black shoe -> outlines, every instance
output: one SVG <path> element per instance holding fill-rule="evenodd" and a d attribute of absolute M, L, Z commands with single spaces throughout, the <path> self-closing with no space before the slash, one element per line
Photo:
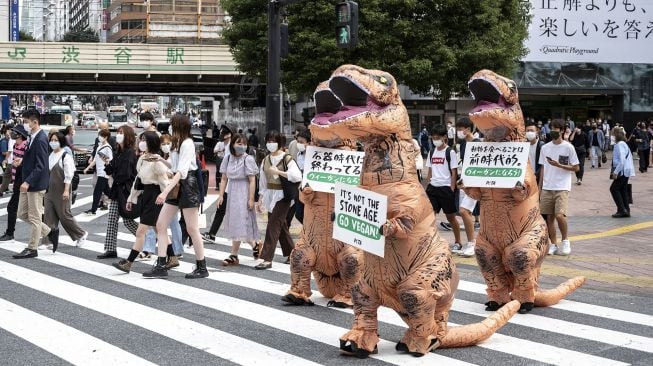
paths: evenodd
<path fill-rule="evenodd" d="M 85 214 L 90 215 L 96 215 L 96 212 L 93 212 L 92 210 L 88 210 L 84 212 Z"/>
<path fill-rule="evenodd" d="M 157 260 L 156 264 L 154 265 L 150 271 L 146 272 L 143 273 L 143 277 L 150 278 L 165 278 L 168 276 L 168 272 L 165 266 L 166 264 L 166 257 L 158 257 Z"/>
<path fill-rule="evenodd" d="M 52 244 L 52 252 L 55 253 L 58 248 L 59 242 L 59 228 L 54 228 L 56 229 L 51 229 L 50 233 L 47 236 L 50 241 Z"/>
<path fill-rule="evenodd" d="M 206 267 L 206 260 L 205 259 L 196 261 L 196 266 L 194 270 L 192 272 L 185 275 L 185 278 L 190 279 L 200 278 L 204 278 L 209 276 L 209 273 Z"/>
<path fill-rule="evenodd" d="M 517 311 L 521 314 L 526 314 L 530 312 L 534 307 L 534 303 L 530 302 L 524 302 L 526 303 L 522 303 L 519 310 Z"/>
<path fill-rule="evenodd" d="M 103 205 L 98 208 L 103 211 L 108 210 L 108 207 L 105 205 Z"/>
<path fill-rule="evenodd" d="M 102 259 L 117 258 L 117 252 L 115 251 L 107 251 L 97 256 L 97 259 Z"/>
<path fill-rule="evenodd" d="M 215 241 L 215 236 L 209 233 L 210 232 L 206 232 L 202 234 L 202 237 L 205 242 L 210 242 L 214 243 Z"/>
<path fill-rule="evenodd" d="M 15 259 L 19 259 L 34 258 L 38 256 L 37 251 L 38 250 L 32 250 L 28 248 L 26 248 L 20 253 L 16 254 L 12 256 Z"/>
<path fill-rule="evenodd" d="M 5 233 L 5 234 L 0 237 L 0 242 L 5 242 L 12 241 L 14 240 L 14 236 Z"/>
<path fill-rule="evenodd" d="M 611 216 L 614 218 L 626 218 L 630 217 L 630 214 L 626 212 L 618 212 L 614 214 Z"/>

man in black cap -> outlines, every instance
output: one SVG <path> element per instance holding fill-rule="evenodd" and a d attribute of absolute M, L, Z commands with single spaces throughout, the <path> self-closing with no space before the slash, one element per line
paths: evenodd
<path fill-rule="evenodd" d="M 7 228 L 4 234 L 0 238 L 0 242 L 13 241 L 17 217 L 18 205 L 20 194 L 20 187 L 22 183 L 22 177 L 21 173 L 22 167 L 14 165 L 12 169 L 13 187 L 12 194 L 7 206 Z M 22 124 L 17 124 L 11 131 L 12 137 L 15 141 L 13 149 L 13 158 L 15 162 L 20 163 L 24 154 L 26 148 L 28 135 Z"/>

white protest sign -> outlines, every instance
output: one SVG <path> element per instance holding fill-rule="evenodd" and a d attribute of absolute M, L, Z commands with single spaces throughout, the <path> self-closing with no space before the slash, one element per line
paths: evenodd
<path fill-rule="evenodd" d="M 359 185 L 361 180 L 360 178 L 364 156 L 364 152 L 350 151 L 310 146 L 308 146 L 306 151 L 304 167 L 303 178 L 301 186 L 305 187 L 307 183 L 315 191 L 334 193 L 336 183 L 342 183 L 355 186 Z"/>
<path fill-rule="evenodd" d="M 462 172 L 462 176 L 463 184 L 467 187 L 504 188 L 514 188 L 517 182 L 523 183 L 525 175 L 527 169 L 530 143 L 526 142 L 467 142 Z"/>
<path fill-rule="evenodd" d="M 387 213 L 387 197 L 371 191 L 340 183 L 335 183 L 335 220 L 333 230 L 333 238 L 381 257 L 384 257 L 385 238 L 380 232 L 380 228 L 385 224 Z"/>

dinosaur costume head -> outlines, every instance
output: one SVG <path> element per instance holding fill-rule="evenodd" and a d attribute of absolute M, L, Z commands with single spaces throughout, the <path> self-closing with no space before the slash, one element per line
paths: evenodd
<path fill-rule="evenodd" d="M 314 94 L 316 106 L 316 114 L 311 123 L 312 138 L 322 146 L 332 146 L 341 145 L 345 140 L 358 141 L 364 141 L 377 136 L 384 136 L 393 135 L 402 140 L 411 140 L 411 134 L 407 111 L 401 100 L 397 84 L 393 76 L 386 72 L 377 70 L 369 70 L 353 65 L 342 65 L 335 70 L 329 80 L 320 84 Z"/>
<path fill-rule="evenodd" d="M 481 70 L 473 75 L 468 83 L 469 88 L 476 102 L 476 107 L 468 114 L 471 120 L 485 136 L 485 141 L 525 141 L 523 115 L 519 103 L 517 87 L 514 81 L 488 70 Z"/>

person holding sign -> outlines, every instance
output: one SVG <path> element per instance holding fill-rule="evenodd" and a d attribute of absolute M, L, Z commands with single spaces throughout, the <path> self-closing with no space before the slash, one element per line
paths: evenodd
<path fill-rule="evenodd" d="M 542 214 L 547 215 L 547 223 L 549 236 L 551 243 L 548 254 L 569 255 L 571 251 L 570 243 L 568 239 L 567 213 L 568 197 L 571 187 L 572 173 L 579 171 L 579 162 L 574 146 L 561 138 L 564 125 L 564 121 L 556 119 L 551 124 L 551 141 L 542 148 L 540 156 L 540 164 L 542 164 L 542 174 L 540 178 L 540 185 L 542 190 L 540 198 L 540 209 Z M 556 220 L 560 229 L 562 240 L 559 247 L 556 243 L 556 231 L 555 224 Z"/>
<path fill-rule="evenodd" d="M 474 230 L 475 226 L 474 217 L 478 218 L 478 215 L 473 215 L 473 213 L 476 209 L 478 202 L 465 194 L 464 190 L 460 190 L 460 205 L 459 212 L 462 218 L 464 225 L 467 238 L 467 243 L 460 253 L 461 256 L 466 257 L 473 257 L 475 253 L 475 239 Z M 461 117 L 456 123 L 457 133 L 457 137 L 460 142 L 460 155 L 461 161 L 464 161 L 466 146 L 467 142 L 479 142 L 480 140 L 474 137 L 472 132 L 473 126 L 472 122 L 466 117 Z"/>
<path fill-rule="evenodd" d="M 456 198 L 455 193 L 457 182 L 457 171 L 458 165 L 456 152 L 452 148 L 447 145 L 447 130 L 445 126 L 441 125 L 436 125 L 431 134 L 434 149 L 429 153 L 427 165 L 428 169 L 427 180 L 430 182 L 425 190 L 436 215 L 442 210 L 451 226 L 455 237 L 455 242 L 449 246 L 453 252 L 460 252 L 462 248 L 460 241 L 460 226 L 456 218 Z"/>
<path fill-rule="evenodd" d="M 302 174 L 292 156 L 281 150 L 283 138 L 277 131 L 271 131 L 266 134 L 266 147 L 270 153 L 264 159 L 260 170 L 259 185 L 259 196 L 258 211 L 262 213 L 264 208 L 268 213 L 268 221 L 263 249 L 260 258 L 264 260 L 254 268 L 262 271 L 272 267 L 272 260 L 277 241 L 281 243 L 284 258 L 289 256 L 294 246 L 286 220 L 289 209 L 295 197 L 284 197 L 283 184 L 299 183 L 302 179 Z"/>

